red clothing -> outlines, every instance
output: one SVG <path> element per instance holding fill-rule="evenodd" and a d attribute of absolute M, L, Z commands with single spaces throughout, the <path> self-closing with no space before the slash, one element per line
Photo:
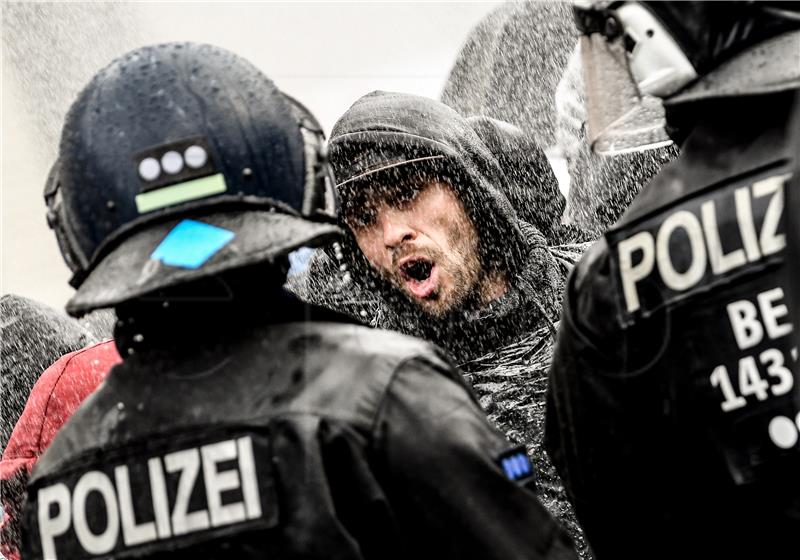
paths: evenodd
<path fill-rule="evenodd" d="M 79 406 L 102 382 L 110 369 L 121 361 L 113 340 L 95 344 L 63 356 L 47 369 L 36 382 L 29 396 L 24 410 L 13 431 L 0 462 L 0 482 L 4 486 L 3 503 L 2 542 L 0 552 L 11 560 L 19 558 L 17 547 L 19 540 L 19 510 L 28 477 L 39 456 L 47 449 L 57 433 Z"/>

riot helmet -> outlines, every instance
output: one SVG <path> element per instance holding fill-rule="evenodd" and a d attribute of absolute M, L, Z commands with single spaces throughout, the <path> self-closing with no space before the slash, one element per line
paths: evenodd
<path fill-rule="evenodd" d="M 82 90 L 66 116 L 58 156 L 45 187 L 48 223 L 55 231 L 63 257 L 73 273 L 71 283 L 78 291 L 67 305 L 67 311 L 76 316 L 96 308 L 107 307 L 159 290 L 231 269 L 281 258 L 299 247 L 320 245 L 340 233 L 336 223 L 338 206 L 321 126 L 305 107 L 280 91 L 263 73 L 241 57 L 209 44 L 173 43 L 136 49 L 109 64 Z"/>
<path fill-rule="evenodd" d="M 764 93 L 797 87 L 800 81 L 800 2 L 681 2 L 575 1 L 574 6 L 575 21 L 579 31 L 587 95 L 589 138 L 594 150 L 606 156 L 668 145 L 672 142 L 667 132 L 664 107 L 709 98 Z"/>

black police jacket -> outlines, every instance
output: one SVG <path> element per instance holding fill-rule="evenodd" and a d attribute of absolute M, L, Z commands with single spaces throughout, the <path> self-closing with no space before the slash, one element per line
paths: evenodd
<path fill-rule="evenodd" d="M 541 506 L 531 488 L 533 471 L 523 449 L 513 447 L 491 426 L 449 360 L 432 345 L 403 335 L 337 322 L 305 322 L 302 308 L 293 316 L 230 336 L 222 343 L 159 352 L 136 352 L 111 371 L 105 383 L 79 409 L 37 464 L 29 484 L 24 533 L 25 558 L 319 558 L 332 559 L 393 558 L 576 558 L 566 535 Z"/>
<path fill-rule="evenodd" d="M 684 143 L 681 158 L 668 166 L 645 188 L 621 220 L 584 257 L 569 281 L 555 356 L 551 367 L 545 442 L 563 480 L 597 558 L 796 558 L 800 519 L 800 436 L 800 388 L 793 372 L 797 355 L 786 299 L 790 287 L 782 273 L 785 244 L 783 190 L 791 164 L 788 133 L 793 93 L 717 101 L 696 108 L 703 115 Z"/>
<path fill-rule="evenodd" d="M 786 188 L 787 208 L 787 257 L 788 265 L 784 273 L 788 276 L 787 281 L 791 287 L 790 299 L 793 321 L 796 325 L 800 317 L 800 282 L 791 282 L 793 278 L 800 278 L 800 95 L 796 95 L 791 124 L 793 152 L 795 156 L 794 167 L 791 178 Z M 795 345 L 800 341 L 800 331 L 794 330 Z"/>

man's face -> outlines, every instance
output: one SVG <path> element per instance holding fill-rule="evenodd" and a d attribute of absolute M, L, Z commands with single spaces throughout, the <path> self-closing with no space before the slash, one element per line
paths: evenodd
<path fill-rule="evenodd" d="M 481 272 L 478 250 L 478 235 L 462 204 L 449 184 L 435 180 L 428 180 L 415 185 L 399 185 L 396 189 L 375 188 L 346 214 L 346 222 L 352 231 L 361 250 L 372 266 L 426 312 L 438 317 L 459 305 L 478 288 Z"/>

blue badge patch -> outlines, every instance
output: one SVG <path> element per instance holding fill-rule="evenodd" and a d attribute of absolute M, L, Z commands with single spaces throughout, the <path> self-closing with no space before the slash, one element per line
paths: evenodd
<path fill-rule="evenodd" d="M 508 478 L 513 481 L 521 481 L 531 478 L 535 475 L 532 463 L 530 461 L 524 447 L 518 447 L 502 454 L 497 458 L 497 462 L 501 467 Z"/>
<path fill-rule="evenodd" d="M 201 266 L 235 237 L 234 233 L 225 229 L 193 220 L 183 220 L 169 232 L 151 255 L 151 259 L 160 260 L 166 265 L 184 268 L 195 269 Z"/>
<path fill-rule="evenodd" d="M 301 273 L 308 269 L 311 257 L 313 256 L 315 249 L 308 247 L 301 247 L 288 254 L 290 266 L 287 277 L 291 277 Z"/>

